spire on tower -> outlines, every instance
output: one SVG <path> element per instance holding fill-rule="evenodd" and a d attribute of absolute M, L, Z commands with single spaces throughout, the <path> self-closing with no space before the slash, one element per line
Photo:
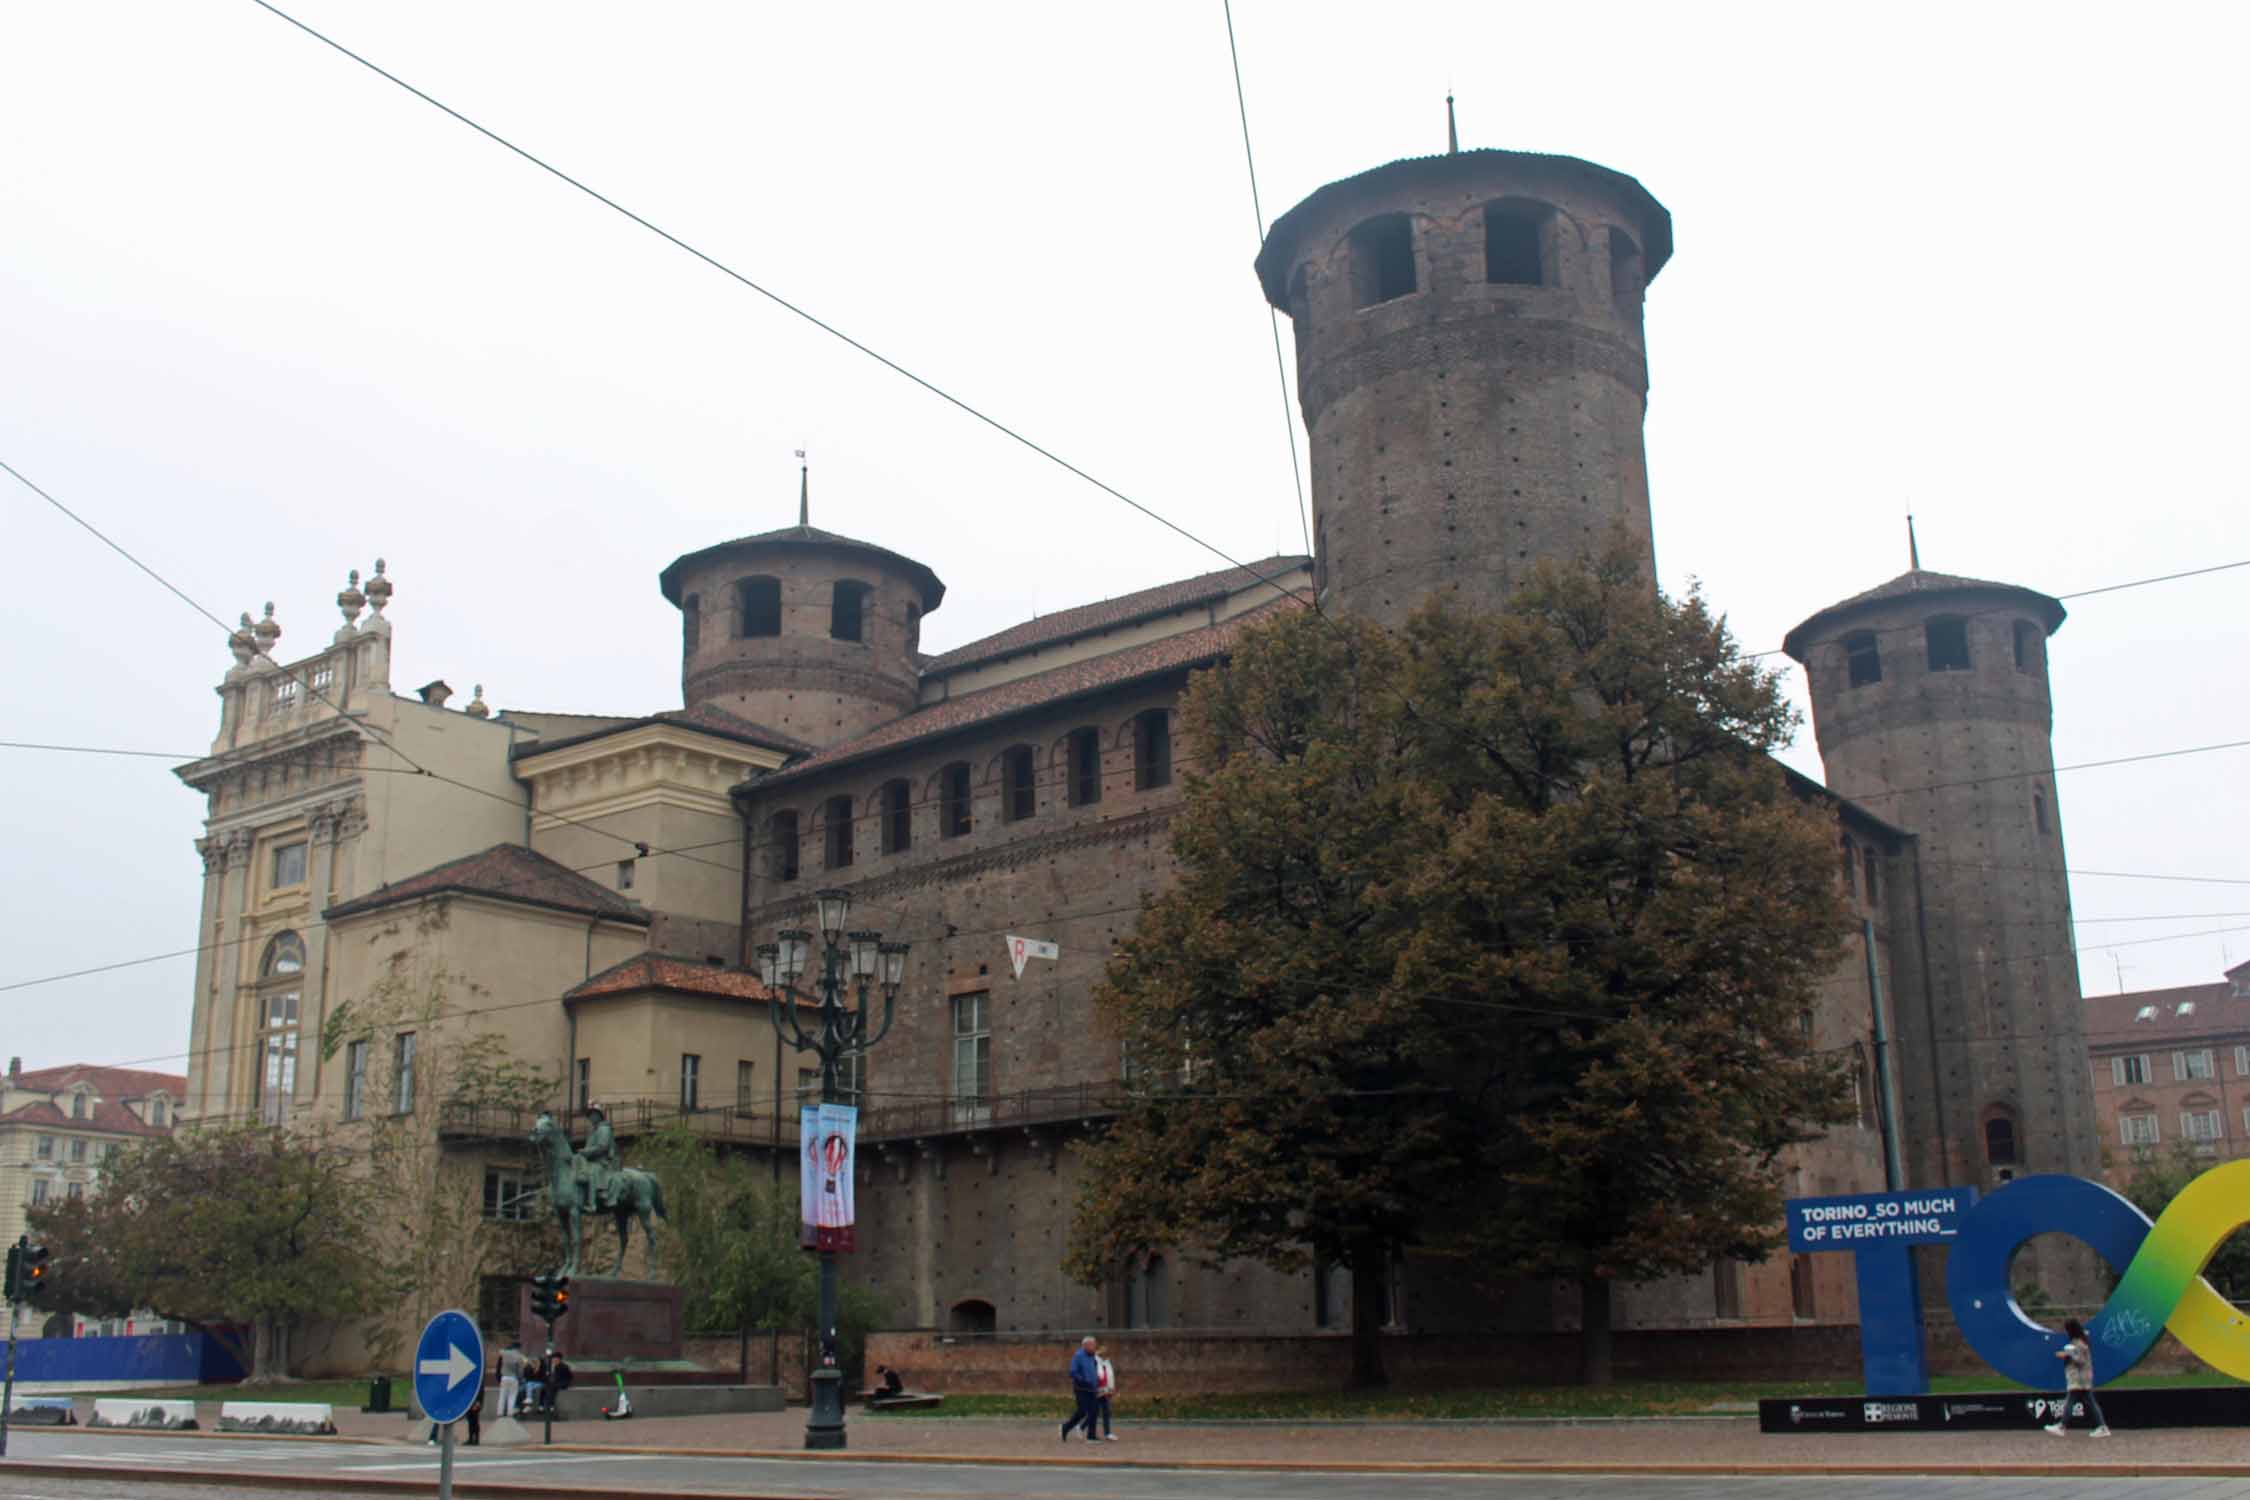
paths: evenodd
<path fill-rule="evenodd" d="M 1909 536 L 1910 554 L 1910 570 L 1920 572 L 1918 545 L 1915 535 L 1914 523 L 1912 514 L 1908 513 L 1906 519 Z"/>
<path fill-rule="evenodd" d="M 1448 140 L 1448 155 L 1460 154 L 1453 95 L 1450 89 L 1446 98 L 1447 112 Z"/>
<path fill-rule="evenodd" d="M 809 467 L 806 463 L 806 450 L 795 450 L 795 455 L 800 461 L 800 506 L 799 527 L 809 527 Z"/>

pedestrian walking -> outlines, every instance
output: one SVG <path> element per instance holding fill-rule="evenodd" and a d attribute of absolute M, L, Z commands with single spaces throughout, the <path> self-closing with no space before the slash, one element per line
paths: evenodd
<path fill-rule="evenodd" d="M 466 1414 L 467 1432 L 466 1446 L 479 1446 L 481 1436 L 481 1414 L 484 1403 L 484 1389 L 481 1380 L 476 1394 Z"/>
<path fill-rule="evenodd" d="M 1114 1369 L 1111 1362 L 1097 1344 L 1096 1354 L 1099 1379 L 1097 1391 L 1098 1409 L 1101 1423 L 1103 1440 L 1111 1442 L 1117 1441 L 1112 1428 L 1112 1401 L 1116 1388 Z"/>
<path fill-rule="evenodd" d="M 2096 1425 L 2090 1435 L 2096 1438 L 2109 1437 L 2111 1432 L 2093 1391 L 2090 1345 L 2083 1324 L 2077 1318 L 2067 1318 L 2065 1322 L 2066 1345 L 2056 1355 L 2064 1363 L 2066 1386 L 2061 1402 L 2061 1414 L 2057 1421 L 2045 1427 L 2049 1433 L 2060 1437 L 2066 1434 L 2077 1401 L 2082 1398 L 2089 1414 Z"/>
<path fill-rule="evenodd" d="M 518 1340 L 511 1340 L 498 1356 L 498 1410 L 503 1417 L 513 1417 L 516 1412 L 525 1360 Z"/>
<path fill-rule="evenodd" d="M 1088 1441 L 1099 1441 L 1096 1429 L 1100 1383 L 1100 1366 L 1096 1355 L 1097 1339 L 1088 1335 L 1071 1358 L 1068 1371 L 1076 1406 L 1074 1414 L 1061 1425 L 1060 1437 L 1067 1442 L 1073 1430 L 1082 1426 Z"/>

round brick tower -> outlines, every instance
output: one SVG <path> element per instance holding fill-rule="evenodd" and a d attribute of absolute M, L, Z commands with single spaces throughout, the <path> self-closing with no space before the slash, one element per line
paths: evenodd
<path fill-rule="evenodd" d="M 1393 163 L 1323 187 L 1276 220 L 1255 265 L 1267 298 L 1294 321 L 1300 403 L 1310 437 L 1318 587 L 1329 606 L 1397 625 L 1434 589 L 1457 585 L 1476 608 L 1495 608 L 1532 562 L 1595 550 L 1619 526 L 1653 559 L 1643 428 L 1647 381 L 1641 310 L 1645 288 L 1672 253 L 1670 214 L 1633 178 L 1574 158 L 1483 149 Z"/>
<path fill-rule="evenodd" d="M 1894 1006 L 1908 1186 L 1975 1185 L 1989 1191 L 2017 1175 L 2051 1172 L 2098 1178 L 2100 1165 L 2051 743 L 2047 641 L 2066 616 L 2059 601 L 2033 590 L 1917 569 L 1816 614 L 1790 632 L 1783 646 L 1807 672 L 1819 747 L 1831 790 L 1913 835 L 1915 868 L 1892 882 L 1889 995 Z M 2069 1271 L 2041 1277 L 2051 1293 L 2064 1294 Z"/>
<path fill-rule="evenodd" d="M 927 566 L 879 547 L 808 526 L 796 526 L 722 543 L 678 558 L 660 575 L 660 589 L 683 613 L 683 695 L 686 708 L 715 707 L 822 747 L 842 742 L 910 711 L 917 704 L 920 620 L 943 601 L 944 586 Z"/>

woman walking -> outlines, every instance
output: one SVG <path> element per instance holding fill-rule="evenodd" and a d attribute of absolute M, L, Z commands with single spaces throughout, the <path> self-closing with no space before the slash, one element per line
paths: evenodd
<path fill-rule="evenodd" d="M 1097 1403 L 1103 1439 L 1111 1442 L 1118 1441 L 1112 1429 L 1112 1400 L 1116 1387 L 1114 1369 L 1107 1356 L 1097 1348 L 1096 1361 L 1098 1370 Z M 1093 1434 L 1089 1425 L 1089 1438 Z"/>
<path fill-rule="evenodd" d="M 2061 1414 L 2057 1421 L 2045 1427 L 2050 1434 L 2065 1436 L 2077 1400 L 2082 1398 L 2095 1424 L 2091 1436 L 2097 1438 L 2109 1437 L 2111 1433 L 2092 1388 L 2090 1345 L 2083 1324 L 2076 1317 L 2065 1320 L 2066 1345 L 2056 1355 L 2065 1365 L 2066 1388 L 2061 1401 Z"/>

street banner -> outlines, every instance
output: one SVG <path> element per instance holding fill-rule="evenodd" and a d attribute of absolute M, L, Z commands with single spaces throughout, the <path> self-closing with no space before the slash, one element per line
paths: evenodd
<path fill-rule="evenodd" d="M 1020 980 L 1028 958 L 1035 957 L 1050 960 L 1059 959 L 1059 947 L 1056 943 L 1012 935 L 1008 935 L 1006 941 L 1015 979 Z"/>
<path fill-rule="evenodd" d="M 856 1108 L 845 1104 L 803 1105 L 800 1116 L 800 1243 L 804 1248 L 847 1252 L 855 1249 L 854 1153 L 856 1149 Z"/>

